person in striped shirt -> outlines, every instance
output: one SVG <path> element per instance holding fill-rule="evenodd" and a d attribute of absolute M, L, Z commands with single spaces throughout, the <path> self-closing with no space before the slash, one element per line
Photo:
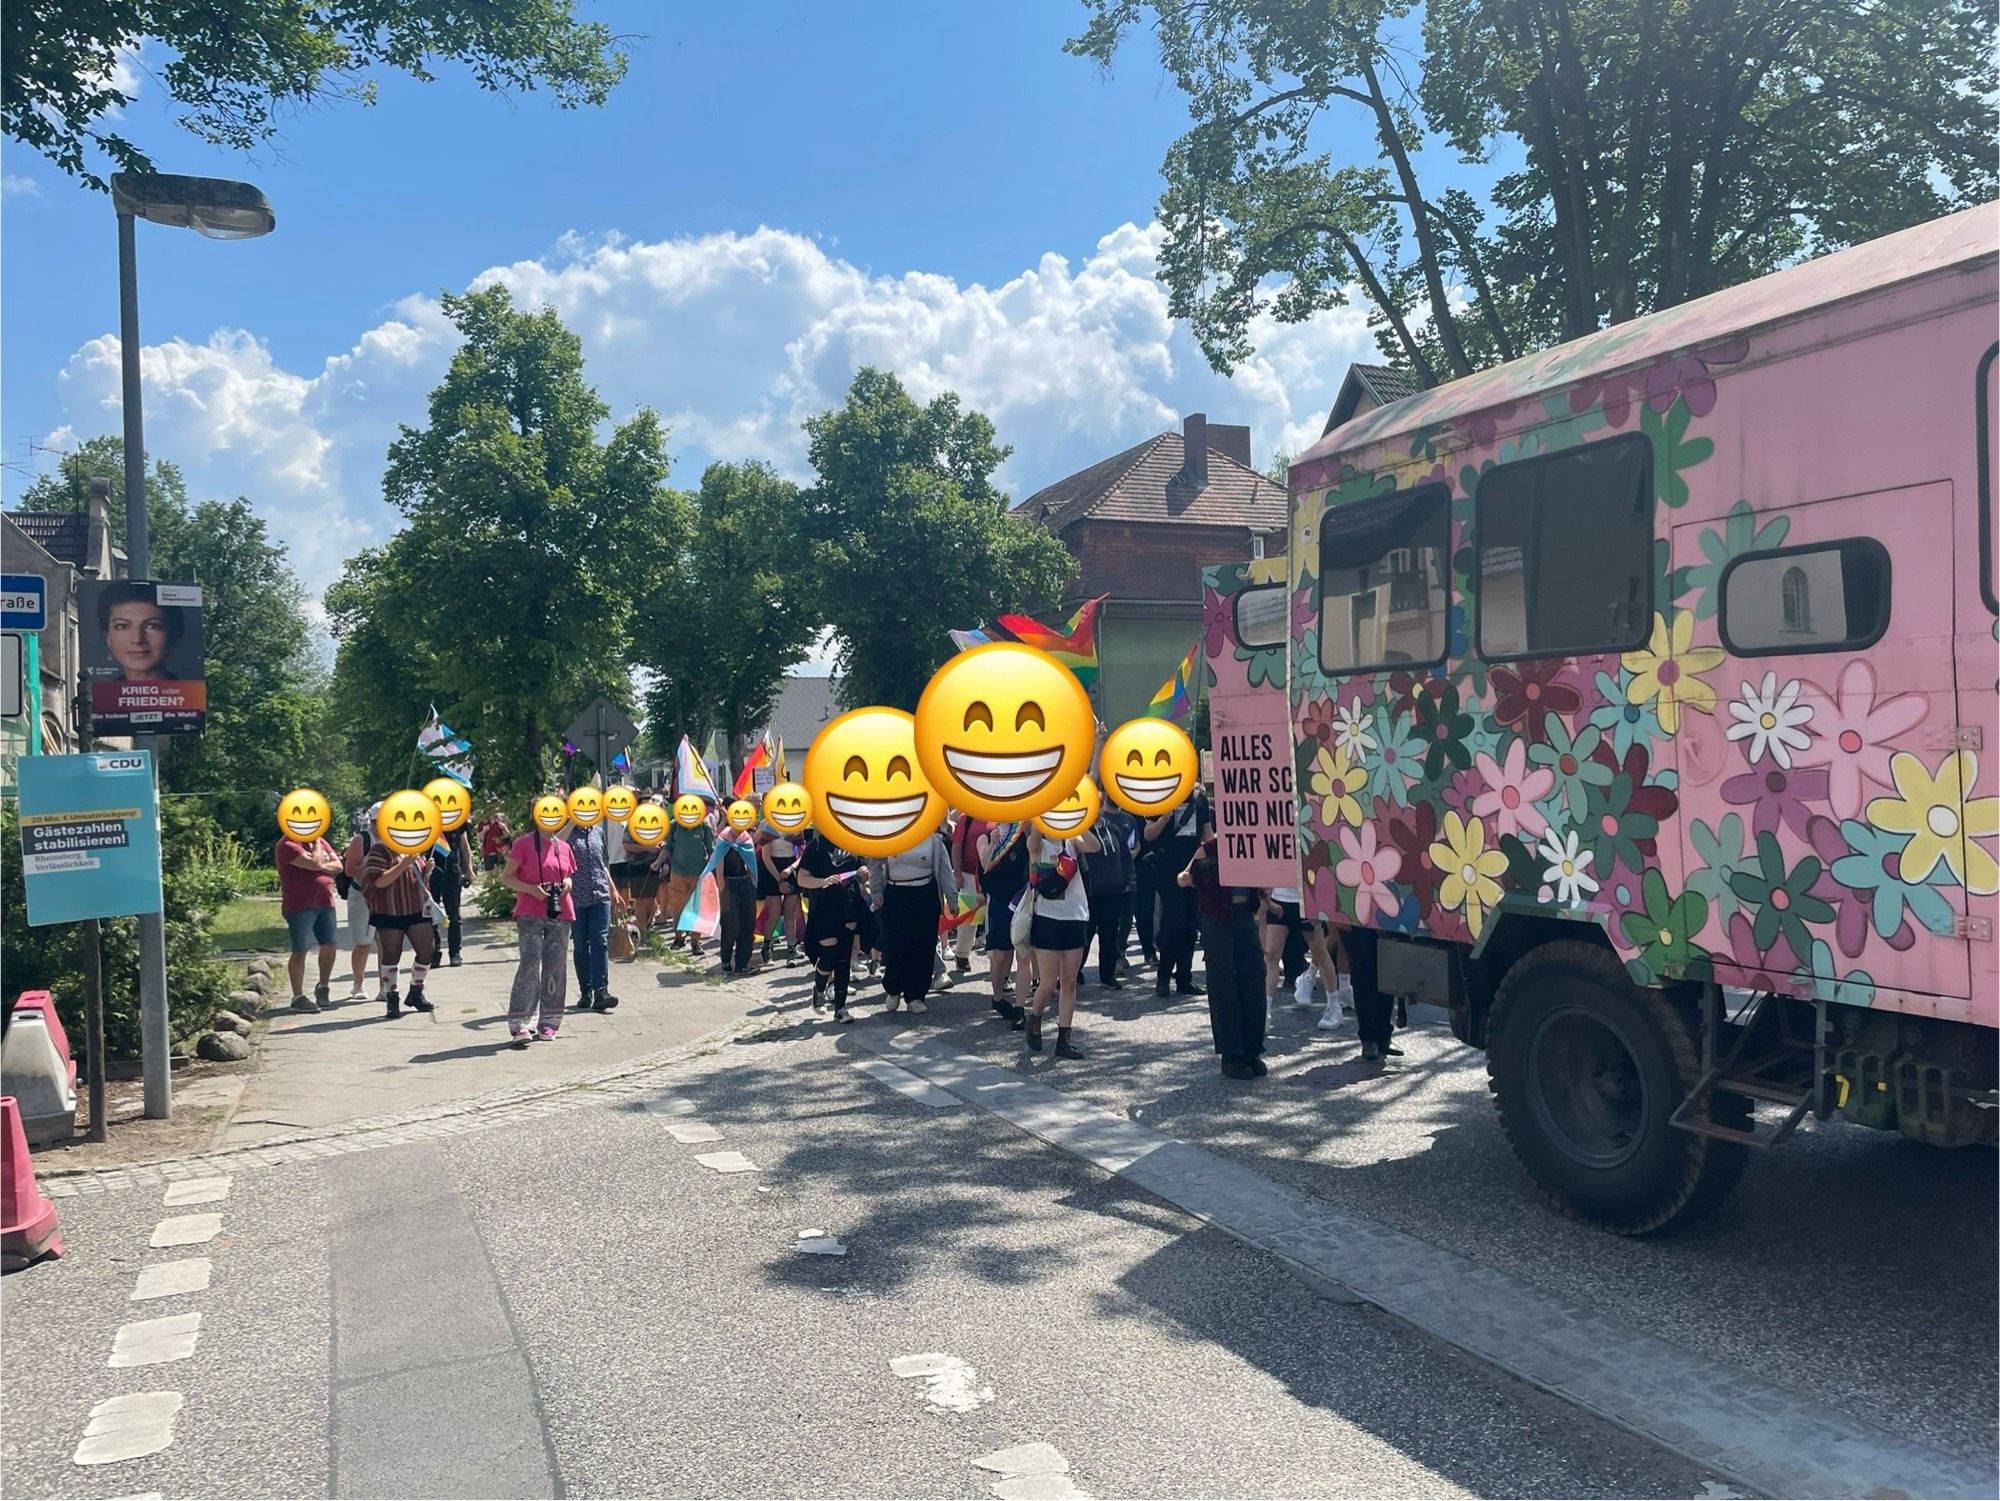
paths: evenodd
<path fill-rule="evenodd" d="M 434 1008 L 424 995 L 425 978 L 438 950 L 436 930 L 428 915 L 429 859 L 423 855 L 397 853 L 389 844 L 378 840 L 371 845 L 364 861 L 362 883 L 378 943 L 379 995 L 391 1020 L 400 1016 L 404 999 L 398 995 L 397 984 L 405 933 L 409 934 L 414 956 L 407 1006 L 413 1011 L 431 1012 Z"/>

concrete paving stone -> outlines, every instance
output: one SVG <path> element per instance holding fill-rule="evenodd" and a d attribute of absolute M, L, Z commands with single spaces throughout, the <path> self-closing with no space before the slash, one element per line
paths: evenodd
<path fill-rule="evenodd" d="M 156 1249 L 207 1243 L 221 1233 L 222 1217 L 213 1212 L 167 1218 L 160 1222 L 153 1232 L 149 1244 Z"/>

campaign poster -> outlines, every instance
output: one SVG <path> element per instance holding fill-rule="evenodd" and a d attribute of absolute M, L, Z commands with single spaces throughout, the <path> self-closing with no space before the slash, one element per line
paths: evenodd
<path fill-rule="evenodd" d="M 1204 567 L 1204 619 L 1222 622 L 1223 630 L 1208 639 L 1208 696 L 1212 799 L 1223 884 L 1247 887 L 1295 887 L 1301 882 L 1295 841 L 1296 804 L 1285 671 L 1287 610 L 1282 558 Z"/>
<path fill-rule="evenodd" d="M 21 757 L 17 765 L 20 836 L 29 925 L 159 912 L 162 900 L 160 840 L 150 752 L 135 750 Z"/>
<path fill-rule="evenodd" d="M 79 586 L 83 675 L 87 684 L 93 734 L 100 736 L 201 731 L 205 720 L 205 690 L 202 639 L 202 598 L 199 586 L 143 580 L 83 580 Z"/>

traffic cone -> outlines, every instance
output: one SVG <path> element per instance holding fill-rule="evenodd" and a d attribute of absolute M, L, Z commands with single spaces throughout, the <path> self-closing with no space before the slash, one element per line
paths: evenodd
<path fill-rule="evenodd" d="M 54 1203 L 38 1188 L 16 1100 L 11 1095 L 0 1098 L 0 1164 L 0 1271 L 15 1271 L 45 1257 L 59 1257 L 64 1250 L 58 1231 L 58 1214 Z"/>

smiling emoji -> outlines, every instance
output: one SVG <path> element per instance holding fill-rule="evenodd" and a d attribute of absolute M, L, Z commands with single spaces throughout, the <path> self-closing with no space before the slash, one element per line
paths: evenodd
<path fill-rule="evenodd" d="M 775 785 L 766 792 L 763 801 L 763 813 L 766 820 L 781 833 L 792 834 L 802 830 L 812 817 L 813 808 L 811 796 L 801 784 L 794 782 L 783 782 Z"/>
<path fill-rule="evenodd" d="M 821 831 L 839 847 L 861 856 L 887 856 L 915 847 L 934 832 L 944 818 L 946 804 L 925 777 L 916 757 L 914 716 L 892 708 L 874 706 L 845 712 L 823 727 L 807 751 L 801 774 Z"/>
<path fill-rule="evenodd" d="M 587 828 L 594 826 L 603 818 L 605 811 L 603 794 L 595 786 L 585 785 L 572 790 L 567 800 L 568 817 L 580 827 Z"/>
<path fill-rule="evenodd" d="M 630 786 L 615 785 L 605 790 L 603 797 L 603 811 L 606 818 L 621 824 L 627 821 L 638 803 L 637 794 Z"/>
<path fill-rule="evenodd" d="M 746 799 L 736 799 L 728 805 L 725 816 L 728 823 L 732 828 L 741 831 L 746 831 L 754 827 L 758 818 L 758 810 L 755 804 Z"/>
<path fill-rule="evenodd" d="M 443 776 L 428 781 L 421 790 L 439 809 L 441 830 L 448 834 L 460 829 L 470 817 L 470 791 L 454 778 Z"/>
<path fill-rule="evenodd" d="M 707 801 L 699 795 L 690 792 L 681 794 L 675 798 L 672 808 L 672 819 L 680 826 L 691 829 L 700 826 L 706 817 L 708 809 Z"/>
<path fill-rule="evenodd" d="M 1033 827 L 1046 837 L 1058 839 L 1070 837 L 1090 827 L 1096 819 L 1101 808 L 1101 794 L 1093 780 L 1086 774 L 1071 793 L 1052 808 L 1032 820 Z"/>
<path fill-rule="evenodd" d="M 668 813 L 660 804 L 651 801 L 637 804 L 633 809 L 627 821 L 626 837 L 630 842 L 643 847 L 657 846 L 665 837 L 669 826 Z"/>
<path fill-rule="evenodd" d="M 1068 795 L 1088 768 L 1095 724 L 1088 696 L 1078 679 L 1050 655 L 1019 643 L 997 642 L 981 645 L 950 659 L 934 674 L 920 698 L 915 715 L 916 748 L 924 773 L 953 805 L 981 818 L 1017 822 L 1047 811 Z"/>
<path fill-rule="evenodd" d="M 330 824 L 330 808 L 324 796 L 314 788 L 302 787 L 293 790 L 280 799 L 277 811 L 277 821 L 282 833 L 295 842 L 308 843 L 321 837 Z"/>
<path fill-rule="evenodd" d="M 559 831 L 568 818 L 568 807 L 565 798 L 559 794 L 545 794 L 535 799 L 531 808 L 531 817 L 534 824 L 545 833 L 553 833 Z"/>
<path fill-rule="evenodd" d="M 415 789 L 403 789 L 391 794 L 379 806 L 376 817 L 376 833 L 378 838 L 399 855 L 424 854 L 439 840 L 442 828 L 438 806 L 428 795 Z"/>
<path fill-rule="evenodd" d="M 1194 790 L 1199 758 L 1188 735 L 1168 719 L 1141 716 L 1119 725 L 1106 739 L 1099 758 L 1099 776 L 1106 794 L 1120 807 L 1141 817 L 1154 819 L 1174 809 Z"/>

